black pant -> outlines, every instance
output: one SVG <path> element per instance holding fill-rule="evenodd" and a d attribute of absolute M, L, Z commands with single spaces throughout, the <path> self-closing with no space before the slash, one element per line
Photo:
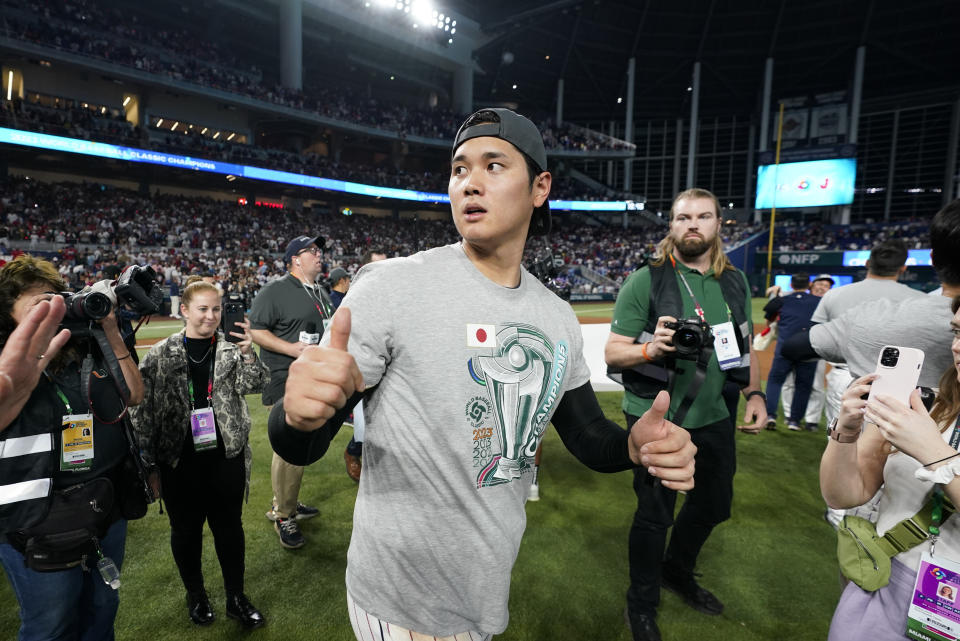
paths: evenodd
<path fill-rule="evenodd" d="M 219 449 L 182 458 L 176 468 L 161 466 L 162 491 L 171 526 L 171 549 L 183 582 L 188 592 L 196 593 L 204 587 L 201 563 L 203 526 L 205 521 L 209 523 L 222 573 L 227 595 L 243 593 L 245 542 L 241 519 L 245 482 L 244 453 L 227 460 Z"/>
<path fill-rule="evenodd" d="M 633 485 L 638 504 L 629 535 L 629 562 L 631 583 L 627 593 L 628 607 L 634 613 L 655 614 L 660 598 L 661 566 L 668 563 L 672 572 L 687 576 L 692 575 L 700 550 L 715 526 L 729 518 L 733 495 L 733 479 L 736 467 L 734 432 L 734 419 L 727 419 L 690 431 L 692 441 L 698 449 L 696 456 L 695 488 L 687 493 L 683 506 L 674 520 L 677 492 L 651 483 L 644 468 L 635 468 Z M 664 555 L 668 527 L 674 525 L 672 537 Z M 629 426 L 639 417 L 626 415 Z M 725 401 L 734 400 L 725 394 Z"/>

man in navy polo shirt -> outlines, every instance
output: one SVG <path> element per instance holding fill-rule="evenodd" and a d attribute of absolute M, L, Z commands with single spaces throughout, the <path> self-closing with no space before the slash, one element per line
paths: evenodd
<path fill-rule="evenodd" d="M 789 414 L 788 429 L 798 432 L 801 428 L 798 420 L 805 415 L 817 367 L 817 361 L 791 361 L 782 356 L 781 349 L 784 342 L 798 332 L 808 330 L 812 324 L 811 318 L 821 298 L 812 294 L 807 290 L 810 285 L 808 274 L 795 274 L 791 280 L 792 292 L 771 300 L 764 308 L 765 316 L 768 321 L 776 320 L 779 314 L 778 335 L 773 362 L 767 379 L 766 402 L 768 419 L 766 428 L 771 430 L 775 429 L 777 412 L 782 386 L 788 374 L 793 371 L 795 375 L 795 390 Z"/>

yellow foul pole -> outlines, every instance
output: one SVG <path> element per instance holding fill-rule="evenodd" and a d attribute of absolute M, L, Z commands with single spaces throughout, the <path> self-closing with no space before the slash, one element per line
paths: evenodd
<path fill-rule="evenodd" d="M 772 260 L 774 233 L 774 228 L 776 212 L 776 198 L 778 190 L 778 174 L 782 137 L 784 106 L 782 102 L 780 104 L 775 164 L 774 175 L 774 191 L 771 212 L 768 246 L 766 289 L 770 288 L 772 275 Z"/>

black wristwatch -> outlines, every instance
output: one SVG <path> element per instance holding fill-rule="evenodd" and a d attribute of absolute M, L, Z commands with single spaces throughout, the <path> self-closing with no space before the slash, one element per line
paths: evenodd
<path fill-rule="evenodd" d="M 763 391 L 758 390 L 754 390 L 746 394 L 746 400 L 749 401 L 752 397 L 756 396 L 760 396 L 766 403 L 766 397 Z"/>

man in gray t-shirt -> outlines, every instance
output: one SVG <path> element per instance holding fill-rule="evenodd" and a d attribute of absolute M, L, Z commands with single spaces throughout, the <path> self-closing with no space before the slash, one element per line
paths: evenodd
<path fill-rule="evenodd" d="M 252 338 L 261 348 L 261 359 L 270 369 L 271 379 L 262 396 L 263 403 L 269 407 L 284 395 L 289 366 L 309 345 L 317 343 L 324 328 L 324 322 L 332 315 L 332 306 L 327 295 L 315 282 L 322 268 L 322 248 L 324 241 L 321 237 L 297 236 L 288 243 L 284 261 L 289 270 L 287 275 L 269 283 L 259 291 L 252 304 L 250 316 Z M 318 515 L 317 508 L 300 503 L 299 496 L 304 470 L 303 466 L 292 465 L 274 453 L 271 465 L 272 504 L 266 515 L 274 524 L 281 546 L 290 549 L 300 548 L 306 543 L 297 522 Z"/>
<path fill-rule="evenodd" d="M 536 449 L 551 421 L 567 448 L 583 463 L 603 473 L 629 469 L 642 462 L 667 489 L 692 489 L 693 448 L 687 432 L 663 419 L 670 397 L 663 391 L 652 409 L 626 431 L 604 417 L 589 383 L 578 322 L 571 309 L 520 266 L 527 234 L 549 231 L 549 175 L 542 138 L 532 122 L 507 109 L 483 109 L 467 119 L 454 143 L 449 191 L 454 221 L 463 239 L 460 243 L 368 265 L 359 271 L 320 348 L 310 348 L 291 365 L 285 398 L 269 414 L 269 435 L 275 451 L 293 463 L 306 463 L 321 457 L 351 408 L 363 397 L 366 419 L 365 455 L 348 558 L 347 588 L 350 617 L 358 639 L 370 637 L 368 629 L 389 629 L 394 638 L 418 635 L 485 639 L 506 629 L 510 576 L 526 523 L 524 509 Z"/>
<path fill-rule="evenodd" d="M 960 293 L 960 201 L 954 201 L 936 214 L 930 227 L 931 259 L 942 285 L 942 296 L 909 296 L 899 301 L 888 298 L 863 303 L 850 308 L 839 317 L 811 327 L 807 345 L 821 357 L 830 361 L 846 363 L 853 378 L 874 372 L 880 352 L 885 345 L 919 348 L 926 354 L 918 385 L 935 388 L 946 368 L 952 367 L 951 336 L 948 330 L 952 316 L 951 299 Z M 787 348 L 796 357 L 803 357 L 803 347 L 796 343 Z"/>
<path fill-rule="evenodd" d="M 869 305 L 876 301 L 885 299 L 896 301 L 923 296 L 921 292 L 897 282 L 906 269 L 905 263 L 908 255 L 907 246 L 900 239 L 889 239 L 876 244 L 872 249 L 866 264 L 867 274 L 863 281 L 830 290 L 822 298 L 812 318 L 813 323 L 823 324 L 838 319 L 847 311 Z M 826 416 L 828 425 L 838 416 L 842 395 L 853 379 L 846 364 L 842 362 L 833 362 L 827 375 Z"/>

